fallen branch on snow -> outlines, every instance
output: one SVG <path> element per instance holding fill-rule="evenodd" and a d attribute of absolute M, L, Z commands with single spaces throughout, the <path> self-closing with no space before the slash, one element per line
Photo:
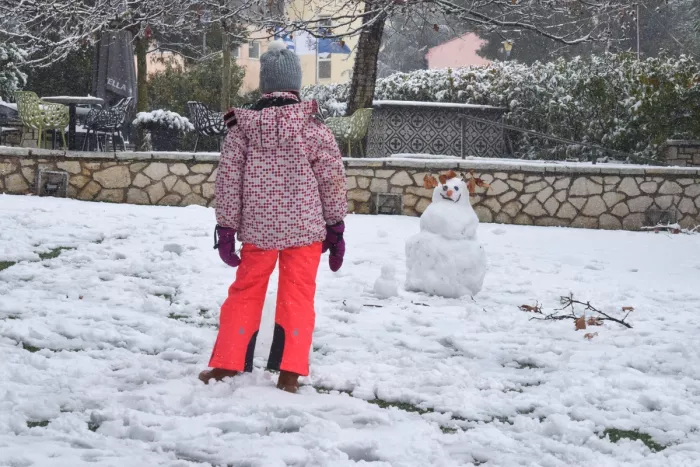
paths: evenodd
<path fill-rule="evenodd" d="M 691 229 L 683 229 L 679 224 L 675 223 L 676 224 L 658 224 L 654 226 L 645 226 L 640 229 L 646 231 L 652 231 L 656 233 L 663 232 L 670 232 L 673 234 L 691 234 L 700 233 L 700 224 Z"/>
<path fill-rule="evenodd" d="M 577 330 L 584 329 L 588 326 L 600 326 L 603 322 L 608 321 L 614 322 L 631 329 L 632 327 L 626 320 L 630 313 L 635 310 L 631 307 L 623 307 L 623 311 L 627 314 L 621 319 L 615 318 L 591 305 L 590 302 L 584 302 L 575 300 L 573 294 L 570 295 L 561 297 L 562 308 L 557 310 L 553 313 L 542 317 L 533 317 L 529 320 L 563 320 L 570 319 L 574 320 Z M 577 315 L 575 309 L 575 305 L 583 306 L 584 310 L 583 314 Z M 586 320 L 587 311 L 593 314 Z M 566 314 L 559 313 L 566 311 Z"/>

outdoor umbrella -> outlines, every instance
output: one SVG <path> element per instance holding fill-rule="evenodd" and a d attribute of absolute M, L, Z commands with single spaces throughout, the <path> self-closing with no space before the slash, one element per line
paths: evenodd
<path fill-rule="evenodd" d="M 137 97 L 137 86 L 132 33 L 125 31 L 104 31 L 101 36 L 93 63 L 93 94 L 105 100 L 109 105 L 126 97 Z"/>

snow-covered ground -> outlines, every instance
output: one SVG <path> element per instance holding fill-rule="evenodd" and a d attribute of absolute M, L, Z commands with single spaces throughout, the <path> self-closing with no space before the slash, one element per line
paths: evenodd
<path fill-rule="evenodd" d="M 419 231 L 418 218 L 353 216 L 348 219 L 348 254 L 343 271 L 333 275 L 324 263 L 320 277 L 311 379 L 297 396 L 274 389 L 275 376 L 258 369 L 253 374 L 205 387 L 195 377 L 206 366 L 215 337 L 218 310 L 235 272 L 221 263 L 213 247 L 214 211 L 203 208 L 139 207 L 0 195 L 0 395 L 0 466 L 273 466 L 539 466 L 699 466 L 700 457 L 700 236 L 481 225 L 478 231 L 491 265 L 482 292 L 476 299 L 447 300 L 400 291 L 400 296 L 382 300 L 372 294 L 382 266 L 393 266 L 400 281 L 405 275 L 404 240 Z M 530 321 L 519 305 L 540 303 L 550 312 L 569 291 L 618 317 L 622 306 L 636 307 L 629 319 L 633 329 L 606 323 L 590 341 L 569 321 Z M 270 341 L 272 308 L 268 305 L 256 363 L 262 368 Z M 637 429 L 646 442 L 627 439 Z"/>

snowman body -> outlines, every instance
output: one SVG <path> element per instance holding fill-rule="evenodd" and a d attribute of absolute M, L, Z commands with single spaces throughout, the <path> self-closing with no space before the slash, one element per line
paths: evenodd
<path fill-rule="evenodd" d="M 471 205 L 466 184 L 460 179 L 455 177 L 437 185 L 433 194 L 432 204 L 427 208 L 420 220 L 420 232 L 408 240 L 406 244 L 407 272 L 406 289 L 449 298 L 457 298 L 465 296 L 474 296 L 481 290 L 487 268 L 486 255 L 477 238 L 478 218 Z"/>

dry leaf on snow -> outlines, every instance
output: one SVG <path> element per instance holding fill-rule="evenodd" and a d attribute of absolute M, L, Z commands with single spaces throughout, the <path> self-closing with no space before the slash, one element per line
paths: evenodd
<path fill-rule="evenodd" d="M 542 314 L 542 310 L 540 305 L 539 307 L 539 303 L 534 306 L 533 306 L 525 304 L 519 307 L 522 311 L 535 313 Z"/>
<path fill-rule="evenodd" d="M 587 325 L 592 326 L 601 326 L 603 325 L 603 321 L 598 317 L 590 317 L 587 321 Z"/>
<path fill-rule="evenodd" d="M 628 306 L 624 306 L 623 308 L 622 306 L 622 311 L 625 312 L 632 312 L 634 311 L 634 307 Z"/>
<path fill-rule="evenodd" d="M 586 329 L 586 319 L 585 315 L 575 320 L 575 326 L 576 330 L 579 330 Z"/>
<path fill-rule="evenodd" d="M 599 336 L 598 335 L 597 331 L 596 333 L 586 333 L 583 337 L 589 340 L 593 339 L 595 336 Z"/>

